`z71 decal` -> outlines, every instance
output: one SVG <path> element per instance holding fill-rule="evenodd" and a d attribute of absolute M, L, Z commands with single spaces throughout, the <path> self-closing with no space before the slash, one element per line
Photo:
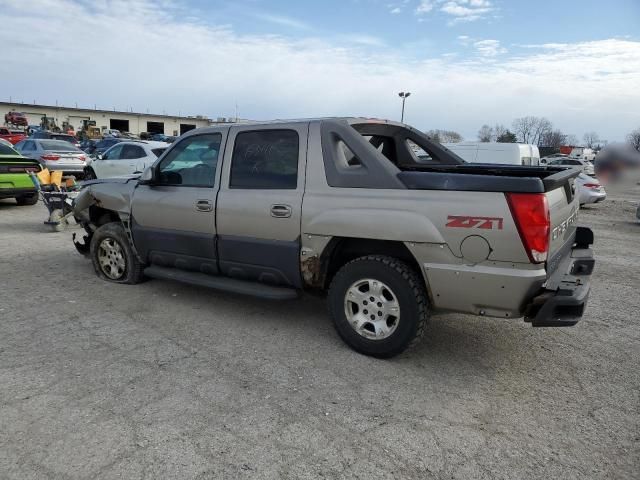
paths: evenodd
<path fill-rule="evenodd" d="M 484 217 L 462 216 L 456 216 L 450 215 L 447 219 L 446 227 L 457 228 L 468 228 L 491 229 L 496 229 L 500 230 L 503 229 L 503 218 L 499 217 Z"/>

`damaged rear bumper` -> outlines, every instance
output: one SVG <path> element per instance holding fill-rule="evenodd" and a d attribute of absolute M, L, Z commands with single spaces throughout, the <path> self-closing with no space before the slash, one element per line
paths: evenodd
<path fill-rule="evenodd" d="M 531 323 L 535 327 L 558 327 L 575 325 L 583 316 L 589 295 L 591 275 L 595 265 L 595 261 L 592 250 L 588 247 L 593 243 L 593 234 L 590 229 L 583 227 L 578 227 L 575 238 L 575 243 L 546 282 L 541 293 L 534 297 L 532 301 L 525 310 L 525 321 Z"/>

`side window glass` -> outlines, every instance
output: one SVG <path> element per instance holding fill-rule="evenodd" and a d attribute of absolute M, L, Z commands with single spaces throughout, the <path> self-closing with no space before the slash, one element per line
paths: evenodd
<path fill-rule="evenodd" d="M 338 141 L 337 150 L 336 161 L 342 168 L 346 168 L 362 166 L 362 162 L 360 160 L 350 148 L 341 140 Z"/>
<path fill-rule="evenodd" d="M 119 145 L 108 150 L 105 154 L 103 158 L 105 160 L 115 160 L 120 159 L 121 152 L 123 147 Z"/>
<path fill-rule="evenodd" d="M 414 161 L 419 164 L 428 164 L 439 163 L 427 152 L 421 147 L 411 140 L 407 138 L 406 142 L 409 149 L 414 158 Z"/>
<path fill-rule="evenodd" d="M 124 145 L 122 149 L 121 159 L 127 159 L 125 160 L 133 159 L 137 159 L 146 156 L 144 150 L 140 146 L 132 145 Z"/>
<path fill-rule="evenodd" d="M 188 137 L 177 144 L 167 153 L 158 166 L 158 183 L 164 185 L 211 187 L 214 185 L 222 136 L 219 132 Z"/>
<path fill-rule="evenodd" d="M 251 189 L 297 189 L 299 147 L 299 137 L 297 132 L 293 130 L 263 130 L 257 131 L 241 132 L 236 136 L 231 165 L 230 188 Z"/>

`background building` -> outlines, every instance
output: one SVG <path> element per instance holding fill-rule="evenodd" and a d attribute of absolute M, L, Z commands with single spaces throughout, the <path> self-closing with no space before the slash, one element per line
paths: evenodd
<path fill-rule="evenodd" d="M 141 132 L 158 133 L 169 135 L 180 135 L 192 129 L 208 126 L 212 123 L 206 116 L 175 116 L 93 109 L 87 109 L 57 106 L 19 103 L 0 102 L 0 122 L 4 122 L 5 115 L 10 111 L 22 112 L 27 116 L 29 125 L 40 125 L 43 117 L 52 118 L 57 126 L 64 129 L 70 125 L 76 132 L 82 128 L 83 120 L 93 120 L 101 130 L 114 129 L 139 135 Z"/>

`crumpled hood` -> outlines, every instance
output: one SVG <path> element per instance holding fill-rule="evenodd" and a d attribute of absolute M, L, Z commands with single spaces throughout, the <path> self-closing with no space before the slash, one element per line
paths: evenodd
<path fill-rule="evenodd" d="M 121 214 L 121 218 L 129 216 L 131 199 L 134 191 L 137 186 L 137 177 L 131 177 L 129 178 L 115 178 L 91 180 L 81 183 L 82 189 L 75 199 L 73 208 L 74 214 L 77 218 L 87 217 L 86 210 L 93 205 L 104 209 L 113 211 Z"/>

